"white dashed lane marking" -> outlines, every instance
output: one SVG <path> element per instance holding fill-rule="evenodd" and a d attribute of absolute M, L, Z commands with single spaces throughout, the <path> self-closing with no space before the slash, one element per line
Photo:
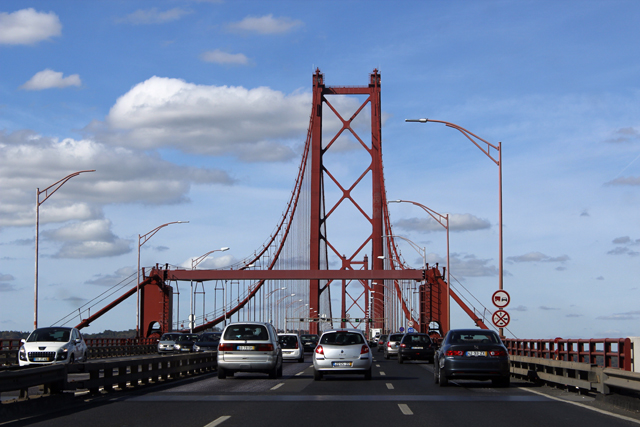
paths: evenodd
<path fill-rule="evenodd" d="M 404 415 L 413 415 L 413 413 L 410 409 L 407 404 L 398 404 L 398 406 L 401 411 Z"/>
<path fill-rule="evenodd" d="M 390 390 L 393 390 L 394 388 L 394 386 L 390 383 L 386 383 L 386 387 Z"/>
<path fill-rule="evenodd" d="M 218 418 L 205 426 L 206 427 L 215 427 L 219 425 L 230 418 L 232 417 L 230 416 L 222 416 Z"/>
<path fill-rule="evenodd" d="M 279 388 L 284 385 L 284 383 L 280 383 L 276 385 L 269 390 L 275 390 Z"/>

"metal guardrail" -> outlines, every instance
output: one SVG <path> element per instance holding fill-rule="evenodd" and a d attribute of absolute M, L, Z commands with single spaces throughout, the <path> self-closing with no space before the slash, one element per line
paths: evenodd
<path fill-rule="evenodd" d="M 636 392 L 640 392 L 640 373 L 629 372 L 618 368 L 610 368 L 584 363 L 533 357 L 512 355 L 510 358 L 512 375 L 535 382 L 543 382 L 566 387 L 571 387 L 590 392 L 597 392 L 603 394 L 609 394 L 616 389 Z"/>
<path fill-rule="evenodd" d="M 604 339 L 565 339 L 557 338 L 548 340 L 538 339 L 504 339 L 503 341 L 511 356 L 523 356 L 540 359 L 544 359 L 583 363 L 608 368 L 619 368 L 625 371 L 632 371 L 632 341 L 628 338 Z"/>
<path fill-rule="evenodd" d="M 87 390 L 93 394 L 112 390 L 116 387 L 122 389 L 178 378 L 183 375 L 195 375 L 209 372 L 217 367 L 217 354 L 213 352 L 148 357 L 121 360 L 89 362 L 80 364 L 64 365 L 53 365 L 37 367 L 29 367 L 0 371 L 0 392 L 19 391 L 19 400 L 28 397 L 28 388 L 42 386 L 45 395 L 59 394 L 68 391 L 76 391 Z"/>
<path fill-rule="evenodd" d="M 113 338 L 100 338 L 96 339 L 84 339 L 88 347 L 89 359 L 107 358 L 157 353 L 157 340 L 153 338 L 129 339 Z M 12 366 L 18 364 L 18 352 L 21 345 L 21 340 L 16 339 L 10 340 L 0 340 L 0 366 Z"/>

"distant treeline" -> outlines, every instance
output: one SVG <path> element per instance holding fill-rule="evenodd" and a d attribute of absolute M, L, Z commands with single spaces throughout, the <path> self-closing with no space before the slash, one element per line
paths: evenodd
<path fill-rule="evenodd" d="M 84 339 L 95 338 L 135 338 L 136 334 L 135 329 L 124 331 L 116 331 L 106 330 L 100 333 L 92 333 L 94 334 L 83 333 Z M 26 339 L 31 332 L 9 331 L 0 331 L 0 340 L 19 339 Z"/>

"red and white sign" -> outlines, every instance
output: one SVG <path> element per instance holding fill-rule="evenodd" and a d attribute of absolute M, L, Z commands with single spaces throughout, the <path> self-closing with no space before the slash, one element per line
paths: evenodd
<path fill-rule="evenodd" d="M 507 307 L 510 301 L 510 297 L 508 293 L 503 290 L 499 290 L 495 292 L 494 293 L 492 297 L 492 301 L 495 306 L 499 308 L 502 308 Z"/>
<path fill-rule="evenodd" d="M 510 317 L 508 313 L 504 310 L 498 310 L 493 314 L 492 319 L 492 321 L 495 326 L 499 328 L 503 328 L 507 326 L 508 325 L 510 321 Z"/>

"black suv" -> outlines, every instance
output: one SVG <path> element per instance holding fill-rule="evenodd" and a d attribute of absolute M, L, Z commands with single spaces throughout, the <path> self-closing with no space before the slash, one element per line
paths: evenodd
<path fill-rule="evenodd" d="M 429 335 L 422 333 L 406 333 L 403 337 L 398 346 L 398 363 L 402 363 L 406 360 L 426 360 L 430 363 L 433 363 L 435 351 L 435 346 Z"/>

